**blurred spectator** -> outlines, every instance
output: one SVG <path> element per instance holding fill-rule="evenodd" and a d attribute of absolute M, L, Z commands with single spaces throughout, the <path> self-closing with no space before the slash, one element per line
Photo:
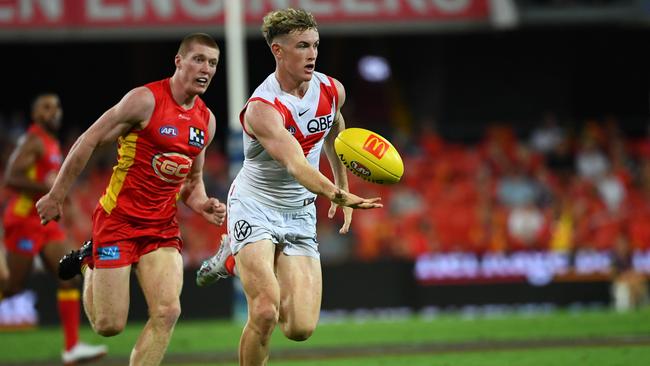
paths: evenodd
<path fill-rule="evenodd" d="M 605 175 L 609 168 L 609 162 L 606 156 L 600 148 L 596 141 L 595 137 L 587 135 L 583 137 L 579 148 L 576 155 L 576 164 L 577 172 L 579 176 L 590 181 L 596 181 Z"/>
<path fill-rule="evenodd" d="M 563 128 L 559 126 L 557 119 L 554 113 L 548 111 L 544 116 L 541 124 L 532 131 L 530 138 L 530 146 L 533 150 L 542 154 L 547 155 L 556 149 L 565 139 L 565 132 Z"/>
<path fill-rule="evenodd" d="M 570 182 L 571 177 L 574 175 L 575 158 L 571 149 L 571 145 L 568 137 L 564 137 L 559 143 L 554 146 L 553 150 L 548 153 L 546 157 L 546 166 L 557 182 L 556 183 L 562 187 L 566 187 Z"/>
<path fill-rule="evenodd" d="M 540 188 L 536 182 L 529 176 L 525 173 L 522 167 L 515 165 L 510 168 L 499 180 L 497 184 L 497 196 L 499 203 L 512 208 L 517 207 L 526 206 L 538 202 L 540 195 Z"/>
<path fill-rule="evenodd" d="M 600 197 L 609 211 L 615 213 L 619 213 L 626 196 L 625 188 L 621 179 L 610 171 L 596 182 L 596 186 Z"/>
<path fill-rule="evenodd" d="M 532 203 L 519 206 L 512 209 L 508 216 L 508 232 L 511 242 L 509 246 L 509 250 L 523 250 L 532 249 L 539 250 L 544 249 L 548 238 L 547 231 L 548 233 L 547 221 L 542 211 Z"/>
<path fill-rule="evenodd" d="M 613 274 L 611 291 L 612 295 L 614 308 L 620 312 L 636 309 L 647 304 L 648 304 L 648 291 L 645 275 L 634 270 L 632 263 L 632 249 L 627 237 L 619 234 L 612 254 Z"/>

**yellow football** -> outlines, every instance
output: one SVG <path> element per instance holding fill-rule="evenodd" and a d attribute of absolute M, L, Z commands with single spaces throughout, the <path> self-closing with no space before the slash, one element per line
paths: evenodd
<path fill-rule="evenodd" d="M 393 184 L 399 182 L 404 172 L 404 167 L 403 162 L 398 152 L 392 144 L 386 139 L 374 132 L 361 128 L 348 128 L 339 133 L 335 140 L 334 144 L 336 152 L 343 164 L 354 174 L 369 182 L 380 184 Z"/>

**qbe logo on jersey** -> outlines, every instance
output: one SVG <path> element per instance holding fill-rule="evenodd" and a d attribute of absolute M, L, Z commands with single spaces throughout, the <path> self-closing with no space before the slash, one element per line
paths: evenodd
<path fill-rule="evenodd" d="M 194 146 L 202 149 L 205 143 L 205 135 L 204 131 L 198 128 L 190 126 L 189 129 L 189 142 L 188 140 L 189 145 Z"/>

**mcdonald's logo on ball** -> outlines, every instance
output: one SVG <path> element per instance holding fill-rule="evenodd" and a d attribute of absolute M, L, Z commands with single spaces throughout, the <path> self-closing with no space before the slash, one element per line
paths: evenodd
<path fill-rule="evenodd" d="M 379 159 L 381 159 L 389 147 L 388 142 L 374 134 L 371 133 L 368 137 L 364 144 L 363 149 L 369 152 L 373 155 Z"/>
<path fill-rule="evenodd" d="M 365 180 L 373 183 L 382 184 L 393 184 L 399 182 L 404 172 L 403 162 L 398 152 L 395 148 L 388 140 L 376 133 L 362 128 L 349 128 L 339 133 L 334 142 L 336 152 L 342 162 L 352 173 Z"/>

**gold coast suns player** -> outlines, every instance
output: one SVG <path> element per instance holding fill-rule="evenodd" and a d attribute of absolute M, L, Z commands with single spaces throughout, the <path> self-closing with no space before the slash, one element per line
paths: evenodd
<path fill-rule="evenodd" d="M 118 160 L 107 188 L 94 213 L 92 239 L 79 250 L 64 257 L 59 266 L 59 276 L 66 278 L 84 272 L 84 307 L 94 330 L 102 336 L 114 336 L 124 329 L 128 316 L 130 271 L 134 268 L 148 306 L 149 318 L 131 353 L 130 365 L 157 365 L 161 362 L 180 312 L 179 298 L 183 281 L 182 242 L 175 214 L 178 196 L 193 210 L 215 225 L 221 225 L 225 218 L 225 205 L 206 194 L 202 174 L 206 147 L 213 138 L 216 124 L 215 117 L 199 96 L 205 92 L 216 72 L 220 50 L 210 35 L 197 33 L 184 38 L 175 57 L 176 72 L 171 77 L 136 88 L 127 93 L 120 102 L 103 114 L 76 142 L 64 162 L 51 190 L 36 205 L 42 221 L 46 223 L 59 217 L 61 202 L 97 146 L 118 140 Z"/>

